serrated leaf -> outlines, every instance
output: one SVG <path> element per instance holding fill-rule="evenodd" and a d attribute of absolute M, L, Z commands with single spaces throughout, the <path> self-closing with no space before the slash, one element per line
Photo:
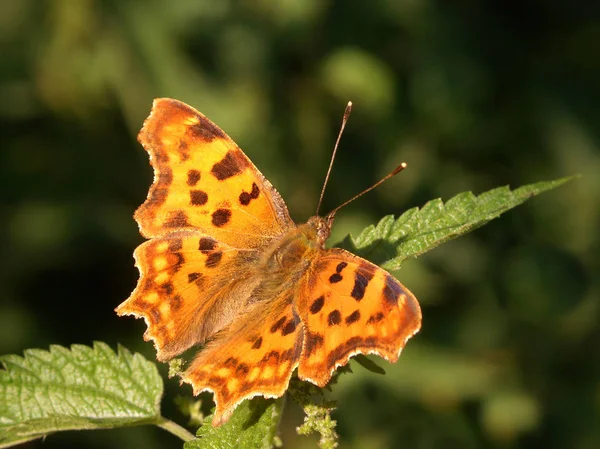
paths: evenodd
<path fill-rule="evenodd" d="M 203 426 L 199 428 L 196 439 L 185 443 L 184 449 L 251 449 L 260 448 L 267 449 L 273 447 L 280 418 L 283 402 L 283 398 L 275 400 L 258 397 L 251 400 L 247 400 L 238 405 L 228 422 L 219 427 L 211 427 L 212 415 L 206 418 Z"/>
<path fill-rule="evenodd" d="M 404 260 L 420 255 L 445 242 L 470 232 L 538 194 L 555 188 L 575 178 L 567 177 L 561 179 L 527 185 L 511 191 L 508 186 L 493 189 L 477 196 L 469 192 L 461 193 L 444 203 L 439 199 L 428 202 L 421 209 L 413 208 L 407 211 L 396 220 L 392 215 L 384 217 L 376 226 L 370 225 L 355 239 L 348 235 L 341 246 L 390 270 L 398 270 Z"/>
<path fill-rule="evenodd" d="M 107 344 L 96 342 L 93 347 L 74 345 L 69 349 L 59 346 L 51 346 L 49 351 L 34 349 L 26 350 L 24 356 L 10 355 L 0 357 L 4 370 L 0 369 L 0 448 L 41 437 L 57 431 L 80 429 L 100 429 L 159 422 L 160 414 L 160 402 L 163 391 L 163 383 L 155 365 L 138 354 L 132 354 L 121 346 L 116 354 Z"/>

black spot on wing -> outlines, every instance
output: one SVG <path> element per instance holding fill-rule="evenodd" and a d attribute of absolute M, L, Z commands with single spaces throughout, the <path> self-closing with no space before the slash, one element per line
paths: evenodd
<path fill-rule="evenodd" d="M 191 205 L 195 206 L 199 206 L 204 205 L 208 202 L 208 197 L 207 193 L 201 190 L 191 190 L 190 193 L 190 201 Z"/>
<path fill-rule="evenodd" d="M 341 281 L 344 278 L 338 273 L 333 273 L 329 278 L 329 282 L 333 284 L 333 283 L 337 283 Z"/>
<path fill-rule="evenodd" d="M 185 161 L 189 159 L 189 151 L 188 144 L 185 140 L 181 140 L 177 149 L 179 153 L 181 161 Z"/>
<path fill-rule="evenodd" d="M 227 209 L 218 209 L 212 213 L 212 221 L 213 225 L 217 227 L 221 227 L 225 225 L 230 221 L 231 217 L 231 210 Z"/>
<path fill-rule="evenodd" d="M 348 316 L 345 319 L 345 323 L 348 325 L 356 322 L 359 320 L 360 320 L 361 315 L 359 310 L 357 309 Z"/>
<path fill-rule="evenodd" d="M 247 164 L 245 157 L 239 150 L 229 150 L 221 161 L 214 164 L 211 171 L 214 177 L 220 181 L 230 178 L 242 172 L 246 168 Z"/>
<path fill-rule="evenodd" d="M 374 269 L 370 266 L 363 264 L 356 271 L 355 276 L 355 280 L 353 288 L 351 295 L 354 299 L 358 301 L 362 300 L 365 294 L 366 288 L 369 283 L 374 275 Z"/>
<path fill-rule="evenodd" d="M 191 272 L 193 273 L 188 273 L 188 283 L 196 282 L 196 281 L 202 277 L 202 273 L 196 272 Z"/>
<path fill-rule="evenodd" d="M 309 309 L 312 314 L 315 314 L 319 312 L 322 308 L 324 304 L 325 299 L 323 295 L 314 300 Z"/>
<path fill-rule="evenodd" d="M 367 321 L 367 324 L 375 324 L 379 322 L 384 318 L 384 314 L 382 312 L 378 312 L 377 314 L 371 315 Z"/>
<path fill-rule="evenodd" d="M 238 364 L 238 360 L 237 359 L 233 357 L 228 357 L 224 363 L 224 366 L 230 368 L 234 368 Z"/>
<path fill-rule="evenodd" d="M 252 183 L 252 188 L 250 193 L 244 191 L 240 194 L 239 199 L 240 204 L 246 206 L 254 199 L 258 199 L 260 191 L 256 183 Z"/>
<path fill-rule="evenodd" d="M 293 320 L 288 321 L 282 330 L 282 336 L 285 336 L 290 334 L 294 332 L 296 328 L 296 324 L 295 320 L 291 319 Z"/>
<path fill-rule="evenodd" d="M 171 228 L 186 227 L 190 226 L 186 218 L 188 218 L 186 214 L 183 210 L 176 210 L 171 212 L 165 221 L 163 226 Z"/>
<path fill-rule="evenodd" d="M 305 345 L 306 356 L 310 357 L 319 348 L 323 345 L 324 341 L 323 336 L 320 334 L 312 332 L 307 332 L 306 336 Z"/>
<path fill-rule="evenodd" d="M 243 363 L 242 363 L 238 365 L 236 369 L 236 375 L 238 376 L 242 376 L 247 375 L 250 369 L 248 365 Z"/>
<path fill-rule="evenodd" d="M 280 359 L 282 362 L 290 360 L 294 357 L 294 351 L 290 349 L 288 349 L 281 354 L 281 358 Z"/>
<path fill-rule="evenodd" d="M 200 171 L 193 169 L 192 169 L 187 172 L 187 185 L 192 187 L 196 185 L 199 181 L 201 177 L 201 175 Z"/>
<path fill-rule="evenodd" d="M 252 346 L 253 349 L 260 349 L 260 348 L 262 345 L 263 340 L 262 337 L 257 337 L 259 338 L 255 340 Z"/>
<path fill-rule="evenodd" d="M 208 268 L 212 268 L 218 265 L 220 262 L 222 258 L 223 253 L 221 251 L 217 251 L 209 254 L 205 262 L 205 267 Z"/>
<path fill-rule="evenodd" d="M 169 295 L 170 295 L 173 293 L 174 289 L 174 287 L 172 283 L 171 282 L 167 282 L 160 285 L 160 288 L 164 294 Z"/>
<path fill-rule="evenodd" d="M 336 266 L 336 272 L 329 277 L 329 282 L 333 284 L 333 283 L 337 283 L 341 281 L 343 277 L 341 274 L 342 270 L 347 267 L 348 264 L 346 262 L 342 261 Z"/>
<path fill-rule="evenodd" d="M 183 303 L 183 299 L 181 295 L 177 294 L 175 295 L 170 297 L 170 304 L 173 309 L 176 310 L 180 309 Z"/>
<path fill-rule="evenodd" d="M 286 320 L 286 318 L 287 317 L 283 316 L 275 323 L 274 323 L 270 329 L 270 332 L 273 333 L 277 332 L 283 325 L 283 324 Z"/>
<path fill-rule="evenodd" d="M 400 285 L 392 276 L 388 274 L 385 279 L 385 284 L 383 290 L 383 296 L 386 302 L 391 305 L 396 305 L 398 301 L 399 296 L 404 293 Z"/>
<path fill-rule="evenodd" d="M 280 355 L 278 351 L 272 350 L 263 357 L 259 363 L 259 365 L 277 365 L 279 362 Z"/>
<path fill-rule="evenodd" d="M 198 116 L 196 117 L 200 119 L 198 123 L 189 127 L 189 132 L 196 138 L 205 141 L 209 142 L 217 138 L 226 138 L 225 133 L 217 126 L 212 122 L 205 117 Z"/>
<path fill-rule="evenodd" d="M 217 242 L 213 239 L 209 237 L 201 237 L 199 241 L 199 250 L 203 252 L 204 253 L 209 252 L 215 249 Z"/>
<path fill-rule="evenodd" d="M 336 267 L 336 271 L 337 273 L 341 273 L 344 268 L 347 267 L 348 264 L 345 262 L 340 262 Z"/>
<path fill-rule="evenodd" d="M 340 324 L 341 320 L 341 314 L 339 310 L 333 310 L 328 316 L 328 325 L 331 326 Z"/>

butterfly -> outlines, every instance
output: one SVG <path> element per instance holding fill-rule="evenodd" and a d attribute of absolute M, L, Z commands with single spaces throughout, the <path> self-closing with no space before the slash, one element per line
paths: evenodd
<path fill-rule="evenodd" d="M 293 222 L 281 196 L 236 144 L 216 125 L 192 107 L 173 99 L 157 99 L 137 138 L 150 156 L 155 178 L 146 200 L 136 211 L 134 217 L 143 236 L 148 239 L 133 254 L 141 276 L 131 296 L 116 308 L 117 315 L 131 315 L 145 320 L 147 327 L 143 339 L 153 341 L 159 361 L 167 361 L 194 347 L 203 347 L 182 373 L 182 381 L 191 385 L 195 394 L 205 391 L 213 392 L 216 405 L 212 423 L 216 427 L 227 421 L 238 404 L 253 396 L 279 397 L 284 394 L 296 368 L 298 378 L 322 387 L 327 384 L 336 368 L 346 364 L 356 354 L 376 354 L 394 363 L 408 339 L 420 329 L 421 309 L 412 293 L 385 270 L 343 249 L 325 247 L 337 209 L 324 217 L 314 216 L 300 226 Z"/>

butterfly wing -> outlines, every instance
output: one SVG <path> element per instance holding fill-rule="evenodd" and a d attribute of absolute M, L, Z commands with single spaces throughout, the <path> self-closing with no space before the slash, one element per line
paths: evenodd
<path fill-rule="evenodd" d="M 157 98 L 138 138 L 149 154 L 155 177 L 146 200 L 134 214 L 143 235 L 152 239 L 137 248 L 134 255 L 141 277 L 131 296 L 117 308 L 118 315 L 131 315 L 144 318 L 148 326 L 144 339 L 154 341 L 159 360 L 169 360 L 194 344 L 201 343 L 226 326 L 246 307 L 245 303 L 259 278 L 253 270 L 260 250 L 285 231 L 295 226 L 281 197 L 240 149 L 222 130 L 196 110 L 176 100 Z"/>
<path fill-rule="evenodd" d="M 151 113 L 138 136 L 138 140 L 149 153 L 155 176 L 146 201 L 136 211 L 135 218 L 143 235 L 148 238 L 164 235 L 176 230 L 192 230 L 210 235 L 217 240 L 239 248 L 245 248 L 259 245 L 267 239 L 277 237 L 285 230 L 294 225 L 280 196 L 237 145 L 216 125 L 195 109 L 181 102 L 170 99 L 155 99 Z"/>
<path fill-rule="evenodd" d="M 394 363 L 408 339 L 419 330 L 421 322 L 421 312 L 416 298 L 405 287 L 386 271 L 369 262 L 342 249 L 329 249 L 321 252 L 306 275 L 298 300 L 298 309 L 305 327 L 303 350 L 299 364 L 298 373 L 300 379 L 308 380 L 322 387 L 329 381 L 335 368 L 346 364 L 351 356 L 358 354 L 376 354 Z"/>
<path fill-rule="evenodd" d="M 183 381 L 193 385 L 194 394 L 207 390 L 213 392 L 216 408 L 212 422 L 214 426 L 220 425 L 228 420 L 235 407 L 243 400 L 259 395 L 266 397 L 281 397 L 287 389 L 292 373 L 297 366 L 301 354 L 303 330 L 301 321 L 293 306 L 291 293 L 285 290 L 278 297 L 269 299 L 269 307 L 260 302 L 222 332 L 199 353 L 183 377 Z"/>
<path fill-rule="evenodd" d="M 131 315 L 145 319 L 148 328 L 143 339 L 153 341 L 157 350 L 157 358 L 162 361 L 168 360 L 194 345 L 203 342 L 226 326 L 246 308 L 246 301 L 259 278 L 252 269 L 252 263 L 259 254 L 252 250 L 239 250 L 206 235 L 186 231 L 174 233 L 145 242 L 136 249 L 134 255 L 140 276 L 137 286 L 129 298 L 116 308 L 118 315 Z"/>

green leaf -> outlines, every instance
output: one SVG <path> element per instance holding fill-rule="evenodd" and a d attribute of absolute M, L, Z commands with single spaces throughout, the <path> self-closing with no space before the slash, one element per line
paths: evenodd
<path fill-rule="evenodd" d="M 212 416 L 205 418 L 203 426 L 199 428 L 196 439 L 185 443 L 184 449 L 249 449 L 262 448 L 267 449 L 273 447 L 277 442 L 276 435 L 283 405 L 283 397 L 276 400 L 257 397 L 251 400 L 247 400 L 238 405 L 228 422 L 219 427 L 211 427 Z"/>
<path fill-rule="evenodd" d="M 120 346 L 117 354 L 106 344 L 96 342 L 92 348 L 81 345 L 73 345 L 70 350 L 60 346 L 51 346 L 49 351 L 34 349 L 26 350 L 24 357 L 9 355 L 0 357 L 4 370 L 0 369 L 0 448 L 41 437 L 57 431 L 80 429 L 100 429 L 162 422 L 159 409 L 163 388 L 163 383 L 155 365 L 138 354 L 133 355 Z"/>
<path fill-rule="evenodd" d="M 350 235 L 342 242 L 342 246 L 361 256 L 366 258 L 389 270 L 398 270 L 405 259 L 416 257 L 445 242 L 470 232 L 538 194 L 555 188 L 575 178 L 567 177 L 556 180 L 527 185 L 511 191 L 508 186 L 493 189 L 477 196 L 469 192 L 458 194 L 444 204 L 440 199 L 430 201 L 421 208 L 412 208 L 396 219 L 391 215 L 385 217 L 375 226 L 369 226 L 354 240 Z"/>

